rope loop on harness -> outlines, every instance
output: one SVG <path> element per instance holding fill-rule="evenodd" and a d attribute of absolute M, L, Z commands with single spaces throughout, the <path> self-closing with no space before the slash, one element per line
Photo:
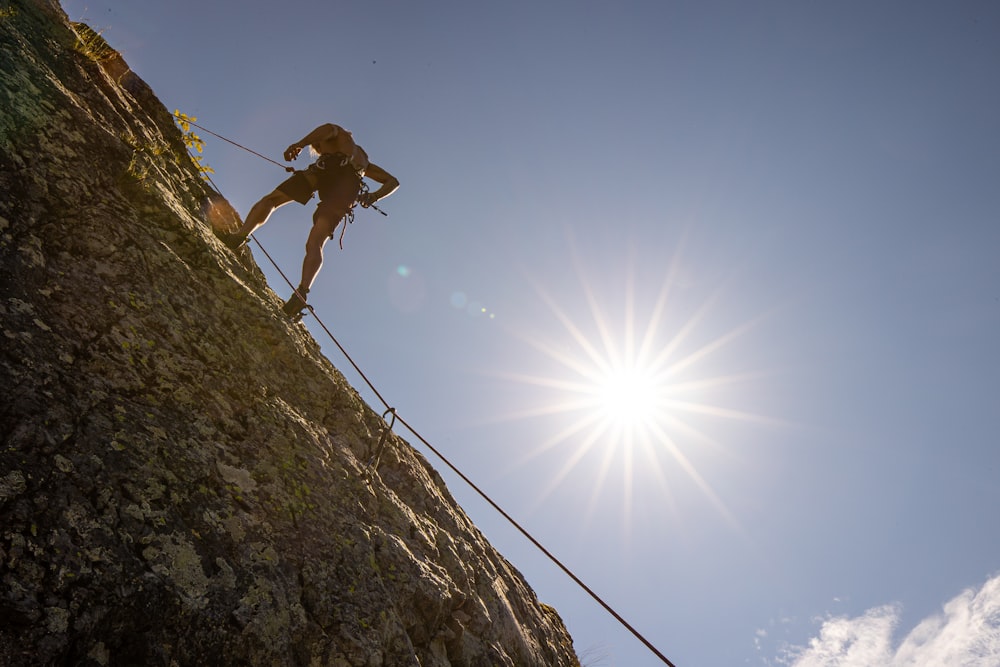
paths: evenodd
<path fill-rule="evenodd" d="M 347 212 L 342 220 L 344 224 L 341 227 L 340 236 L 338 240 L 339 248 L 343 251 L 343 241 L 346 231 L 348 225 L 353 224 L 354 218 L 354 206 Z M 330 239 L 332 239 L 336 233 L 336 229 L 330 234 Z"/>
<path fill-rule="evenodd" d="M 341 229 L 338 241 L 340 249 L 343 250 L 343 241 L 348 225 L 353 224 L 355 217 L 355 209 L 361 197 L 369 193 L 368 185 L 361 179 L 359 190 L 354 202 L 349 209 L 342 220 L 344 224 L 339 228 Z M 329 237 L 332 240 L 336 234 L 336 227 Z M 385 213 L 376 208 L 381 214 L 386 215 Z M 317 160 L 317 165 L 320 163 Z M 321 169 L 326 167 L 320 167 Z"/>

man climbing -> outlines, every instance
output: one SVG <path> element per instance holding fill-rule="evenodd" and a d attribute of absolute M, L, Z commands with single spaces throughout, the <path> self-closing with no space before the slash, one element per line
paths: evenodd
<path fill-rule="evenodd" d="M 323 263 L 323 247 L 341 222 L 352 213 L 355 203 L 366 208 L 395 191 L 399 185 L 398 180 L 386 171 L 369 161 L 366 152 L 355 143 L 351 133 L 338 125 L 328 123 L 318 127 L 299 141 L 289 146 L 284 153 L 285 161 L 295 160 L 304 147 L 309 146 L 320 157 L 305 170 L 297 171 L 274 190 L 252 206 L 239 232 L 222 233 L 221 237 L 226 246 L 235 250 L 245 243 L 248 236 L 265 223 L 274 210 L 294 200 L 305 205 L 316 192 L 320 199 L 313 217 L 313 225 L 307 240 L 300 284 L 282 308 L 289 317 L 297 318 L 306 305 L 305 299 Z M 375 192 L 367 192 L 362 181 L 366 177 L 378 182 L 380 186 Z"/>

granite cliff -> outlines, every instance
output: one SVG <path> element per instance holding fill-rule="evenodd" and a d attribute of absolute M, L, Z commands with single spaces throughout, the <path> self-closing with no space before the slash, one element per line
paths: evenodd
<path fill-rule="evenodd" d="M 216 240 L 212 230 L 236 225 L 233 209 L 202 180 L 168 111 L 98 34 L 70 22 L 54 0 L 0 2 L 0 389 L 0 665 L 117 665 L 546 666 L 579 664 L 563 624 L 473 525 L 425 458 L 393 434 L 375 475 L 365 472 L 384 423 L 322 354 L 304 327 L 289 322 L 247 251 L 236 256 Z"/>

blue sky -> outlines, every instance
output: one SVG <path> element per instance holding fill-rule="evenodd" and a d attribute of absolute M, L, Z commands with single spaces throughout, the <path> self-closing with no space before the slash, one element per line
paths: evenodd
<path fill-rule="evenodd" d="M 678 665 L 904 665 L 979 655 L 966 664 L 996 664 L 1000 567 L 1000 451 L 1000 223 L 1000 8 L 994 2 L 507 2 L 227 3 L 66 0 L 63 9 L 101 31 L 169 107 L 272 158 L 323 121 L 341 123 L 403 187 L 383 204 L 389 218 L 361 211 L 339 251 L 333 243 L 310 299 L 343 345 L 401 414 Z M 587 666 L 643 667 L 662 664 L 432 457 L 475 523 L 564 617 Z M 214 182 L 242 214 L 286 175 L 275 166 L 205 135 Z M 292 204 L 278 211 L 256 236 L 292 275 L 297 275 L 312 210 Z M 623 417 L 606 396 L 605 372 L 632 372 L 645 388 L 628 402 L 645 408 Z M 328 356 L 360 388 L 348 365 L 314 328 Z M 278 294 L 289 291 L 258 256 Z"/>

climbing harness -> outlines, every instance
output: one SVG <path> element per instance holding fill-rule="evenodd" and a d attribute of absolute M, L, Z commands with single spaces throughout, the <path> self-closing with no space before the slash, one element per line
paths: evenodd
<path fill-rule="evenodd" d="M 322 170 L 333 169 L 337 167 L 345 167 L 349 165 L 357 174 L 360 170 L 353 162 L 351 157 L 343 153 L 338 152 L 336 153 L 326 153 L 322 154 L 315 160 L 314 164 L 316 168 Z"/>
<path fill-rule="evenodd" d="M 355 210 L 360 198 L 369 193 L 368 185 L 362 180 L 360 188 L 354 204 L 353 203 L 342 220 L 344 223 L 341 227 L 339 241 L 338 239 L 340 249 L 343 249 L 343 241 L 348 225 L 353 224 L 355 217 Z M 384 216 L 388 216 L 386 213 L 373 204 L 369 204 L 366 208 L 372 208 Z M 336 227 L 329 237 L 332 240 L 336 234 Z M 363 209 L 366 206 L 362 205 Z"/>
<path fill-rule="evenodd" d="M 325 333 L 386 409 L 382 416 L 384 422 L 386 415 L 391 415 L 391 421 L 383 427 L 379 442 L 367 466 L 369 476 L 376 471 L 389 435 L 397 420 L 450 469 L 544 555 L 668 667 L 677 667 L 622 616 L 585 583 L 467 476 L 417 431 L 391 407 L 379 391 L 316 313 L 312 305 L 305 303 L 303 310 L 308 310 Z M 274 259 L 254 235 L 249 236 L 296 295 L 305 302 L 304 296 L 300 294 Z M 285 168 L 279 163 L 191 122 L 201 129 L 262 158 Z M 211 184 L 219 191 L 218 187 L 208 177 Z M 371 205 L 376 210 L 385 215 L 383 211 Z"/>

